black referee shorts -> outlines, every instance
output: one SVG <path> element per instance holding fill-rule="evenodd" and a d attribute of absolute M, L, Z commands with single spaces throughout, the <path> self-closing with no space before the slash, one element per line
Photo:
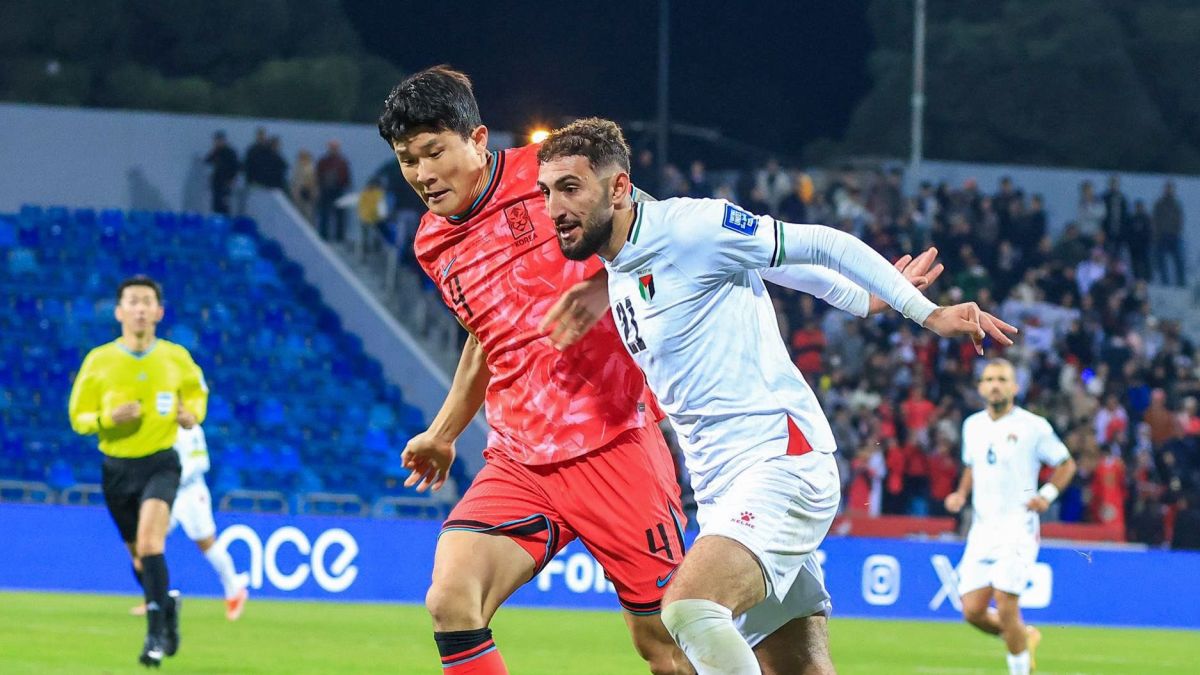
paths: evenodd
<path fill-rule="evenodd" d="M 102 472 L 102 488 L 108 510 L 118 529 L 123 541 L 131 543 L 136 540 L 140 506 L 146 499 L 160 499 L 172 506 L 180 483 L 181 469 L 179 455 L 172 449 L 164 449 L 146 457 L 130 458 L 105 457 Z"/>

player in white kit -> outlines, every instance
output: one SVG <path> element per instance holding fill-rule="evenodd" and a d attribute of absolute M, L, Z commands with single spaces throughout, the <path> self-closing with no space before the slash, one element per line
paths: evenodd
<path fill-rule="evenodd" d="M 200 426 L 196 424 L 191 430 L 180 427 L 174 448 L 180 457 L 182 467 L 179 490 L 171 510 L 170 531 L 181 525 L 188 538 L 195 542 L 200 550 L 216 572 L 222 584 L 226 605 L 227 620 L 234 621 L 241 617 L 248 595 L 248 590 L 244 582 L 240 581 L 229 553 L 223 546 L 216 545 L 216 526 L 212 509 L 211 495 L 204 477 L 210 466 L 209 456 L 205 436 Z M 143 605 L 132 609 L 133 614 L 143 614 L 145 609 Z"/>
<path fill-rule="evenodd" d="M 944 336 L 984 337 L 981 321 L 1000 331 L 973 303 L 939 309 L 886 260 L 854 237 L 826 227 L 785 223 L 752 215 L 723 200 L 674 199 L 633 204 L 630 195 L 628 148 L 617 125 L 589 118 L 553 132 L 540 149 L 539 183 L 565 257 L 579 260 L 598 254 L 606 261 L 609 302 L 628 351 L 641 368 L 679 438 L 698 505 L 699 537 L 670 582 L 663 604 L 663 621 L 699 673 L 832 673 L 825 621 L 831 606 L 814 553 L 837 515 L 840 490 L 833 435 L 817 399 L 788 356 L 763 279 L 790 286 L 812 287 L 815 263 L 846 277 L 827 296 L 865 310 L 869 291 L 920 324 Z"/>
<path fill-rule="evenodd" d="M 1047 420 L 1015 405 L 1018 387 L 1013 366 L 1003 359 L 994 359 L 983 368 L 978 388 L 988 407 L 964 420 L 962 435 L 962 459 L 964 467 L 959 487 L 945 499 L 947 511 L 959 513 L 970 495 L 973 515 L 964 555 L 957 568 L 964 618 L 985 633 L 1004 637 L 1008 651 L 1008 664 L 1011 675 L 1027 675 L 1034 665 L 1032 655 L 1040 639 L 1040 632 L 1024 624 L 1018 602 L 1028 582 L 1038 554 L 1040 538 L 1040 513 L 1044 513 L 1075 475 L 1075 463 Z M 1038 475 L 1043 464 L 1055 467 L 1049 482 L 1038 488 Z M 994 598 L 996 609 L 988 607 Z"/>

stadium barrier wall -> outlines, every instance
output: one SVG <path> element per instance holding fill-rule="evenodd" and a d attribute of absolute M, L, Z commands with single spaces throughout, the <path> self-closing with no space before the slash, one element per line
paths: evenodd
<path fill-rule="evenodd" d="M 219 540 L 227 545 L 237 568 L 250 582 L 252 597 L 421 603 L 430 577 L 439 522 L 429 520 L 401 520 L 218 513 Z M 1083 543 L 1075 547 L 1043 547 L 1030 587 L 1021 598 L 1030 622 L 1200 629 L 1200 554 L 1183 552 L 1091 550 Z M 0 504 L 0 530 L 8 548 L 0 560 L 0 589 L 136 594 L 128 559 L 104 508 L 48 505 Z M 954 566 L 962 552 L 962 544 L 836 537 L 828 539 L 820 550 L 837 617 L 958 620 L 958 599 L 954 587 Z M 515 606 L 616 610 L 616 595 L 596 561 L 575 541 L 511 599 Z M 219 595 L 217 578 L 196 548 L 178 530 L 169 538 L 168 553 L 173 585 L 192 595 Z"/>

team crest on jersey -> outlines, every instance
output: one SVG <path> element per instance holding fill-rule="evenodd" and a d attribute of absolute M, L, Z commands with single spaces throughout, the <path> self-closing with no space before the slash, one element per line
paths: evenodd
<path fill-rule="evenodd" d="M 503 210 L 505 218 L 516 243 L 525 244 L 532 242 L 534 238 L 535 229 L 528 211 L 523 202 L 520 202 Z"/>
<path fill-rule="evenodd" d="M 744 235 L 754 235 L 759 225 L 759 221 L 758 217 L 731 204 L 726 204 L 725 209 L 723 227 Z"/>
<path fill-rule="evenodd" d="M 639 287 L 639 291 L 641 296 L 644 301 L 648 302 L 654 297 L 655 291 L 653 276 L 650 270 L 638 271 Z"/>
<path fill-rule="evenodd" d="M 1013 433 L 1009 433 L 1006 440 L 1010 445 L 1014 445 L 1018 442 L 1018 438 L 1017 434 Z"/>

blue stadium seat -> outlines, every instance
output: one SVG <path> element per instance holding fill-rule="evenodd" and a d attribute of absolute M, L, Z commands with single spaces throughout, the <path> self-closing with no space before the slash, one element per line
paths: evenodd
<path fill-rule="evenodd" d="M 17 224 L 12 218 L 4 217 L 0 219 L 0 249 L 10 249 L 15 247 L 18 243 L 17 230 Z"/>
<path fill-rule="evenodd" d="M 311 491 L 325 489 L 354 492 L 367 499 L 385 489 L 379 472 L 398 463 L 400 450 L 414 428 L 422 428 L 420 411 L 404 407 L 402 391 L 384 381 L 380 364 L 363 354 L 361 340 L 344 332 L 339 316 L 323 304 L 319 292 L 304 280 L 301 268 L 287 259 L 278 244 L 261 239 L 254 221 L 189 213 L 25 207 L 17 214 L 0 214 L 0 334 L 0 348 L 0 478 L 49 481 L 58 489 L 79 482 L 99 482 L 101 460 L 93 438 L 76 437 L 63 420 L 73 374 L 87 350 L 116 337 L 113 289 L 125 275 L 148 272 L 163 282 L 169 300 L 162 334 L 191 349 L 213 386 L 206 423 L 213 459 L 212 484 L 217 495 L 242 487 Z"/>

